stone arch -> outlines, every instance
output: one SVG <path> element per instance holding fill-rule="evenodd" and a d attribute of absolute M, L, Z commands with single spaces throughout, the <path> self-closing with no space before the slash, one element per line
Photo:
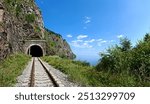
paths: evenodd
<path fill-rule="evenodd" d="M 33 57 L 40 57 L 44 56 L 44 50 L 42 46 L 38 44 L 32 44 L 27 48 L 26 53 L 26 54 L 31 55 Z"/>

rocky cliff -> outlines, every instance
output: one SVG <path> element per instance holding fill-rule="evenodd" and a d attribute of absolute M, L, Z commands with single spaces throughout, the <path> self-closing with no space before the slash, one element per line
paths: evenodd
<path fill-rule="evenodd" d="M 69 58 L 74 59 L 76 57 L 71 50 L 70 46 L 69 45 L 66 41 L 67 40 L 63 39 L 61 35 L 49 30 L 45 28 L 45 39 L 47 44 L 46 45 L 47 49 L 45 50 L 48 52 L 45 52 L 49 55 L 55 55 L 59 56 L 63 58 Z"/>
<path fill-rule="evenodd" d="M 27 40 L 45 39 L 46 41 L 47 46 L 46 51 L 46 55 L 57 55 L 63 57 L 72 58 L 76 57 L 75 56 L 71 50 L 69 45 L 68 44 L 61 36 L 62 35 L 56 34 L 56 33 L 44 28 L 42 17 L 41 13 L 39 9 L 35 3 L 34 0 L 1 0 L 0 3 L 0 60 L 6 57 L 7 57 L 7 55 L 11 53 L 21 52 L 25 51 L 23 49 L 24 41 Z"/>

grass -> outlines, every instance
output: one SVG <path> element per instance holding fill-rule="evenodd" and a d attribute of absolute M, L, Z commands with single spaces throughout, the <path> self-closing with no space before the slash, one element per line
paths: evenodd
<path fill-rule="evenodd" d="M 22 72 L 25 67 L 25 65 L 26 65 L 30 58 L 29 56 L 22 54 L 13 54 L 15 55 L 11 55 L 4 60 L 0 62 L 0 85 L 1 87 L 6 86 L 4 87 L 12 86 L 16 83 L 16 79 Z"/>
<path fill-rule="evenodd" d="M 120 87 L 118 86 L 125 87 L 132 87 L 137 86 L 135 87 L 142 86 L 150 86 L 150 83 L 146 83 L 142 85 L 140 84 L 138 80 L 135 79 L 137 78 L 129 73 L 124 72 L 120 73 L 116 73 L 114 74 L 108 71 L 102 70 L 104 71 L 97 71 L 95 67 L 91 66 L 86 62 L 77 61 L 66 59 L 61 58 L 57 56 L 46 56 L 42 58 L 42 59 L 47 62 L 54 67 L 59 70 L 68 75 L 70 81 L 74 82 L 80 85 L 81 86 L 88 86 L 95 87 L 99 86 L 104 87 Z M 10 86 L 14 86 L 15 82 L 16 84 L 16 79 L 22 72 L 30 58 L 30 57 L 23 54 L 13 54 L 15 55 L 11 55 L 6 59 L 0 62 L 0 85 L 1 87 L 6 86 L 4 87 Z"/>
<path fill-rule="evenodd" d="M 72 81 L 80 85 L 81 86 L 86 86 L 95 87 L 99 86 L 104 87 L 127 87 L 142 86 L 138 84 L 138 81 L 137 81 L 135 76 L 128 74 L 130 73 L 121 72 L 123 73 L 112 74 L 111 72 L 105 71 L 97 71 L 94 66 L 89 66 L 89 65 L 83 62 L 70 60 L 61 58 L 57 56 L 46 56 L 42 58 L 42 59 L 47 62 L 55 68 L 61 71 L 69 76 L 70 81 Z"/>
<path fill-rule="evenodd" d="M 75 61 L 61 58 L 57 56 L 47 56 L 43 57 L 43 60 L 47 62 L 51 65 L 55 67 L 57 69 L 58 69 L 64 73 L 68 75 L 70 80 L 77 83 L 81 86 L 89 86 L 93 84 L 96 85 L 93 83 L 97 83 L 95 82 L 96 80 L 92 78 L 91 78 L 93 71 L 94 73 L 93 67 L 89 66 L 85 64 L 82 63 L 84 62 Z"/>

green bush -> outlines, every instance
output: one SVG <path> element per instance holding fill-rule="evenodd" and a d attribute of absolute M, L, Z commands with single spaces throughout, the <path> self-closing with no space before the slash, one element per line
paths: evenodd
<path fill-rule="evenodd" d="M 35 26 L 34 31 L 35 29 L 36 34 L 37 33 L 41 32 L 41 30 L 39 26 Z"/>
<path fill-rule="evenodd" d="M 86 66 L 90 66 L 90 63 L 86 61 L 82 61 L 76 60 L 75 62 L 73 59 L 72 63 L 79 65 Z"/>
<path fill-rule="evenodd" d="M 30 14 L 28 14 L 25 16 L 25 20 L 29 23 L 33 23 L 34 22 L 36 18 L 34 13 Z"/>
<path fill-rule="evenodd" d="M 120 85 L 131 85 L 125 81 L 124 81 L 126 76 L 126 79 L 129 79 L 128 82 L 133 82 L 135 81 L 134 85 L 137 86 L 150 86 L 150 40 L 150 35 L 148 34 L 147 34 L 144 39 L 144 40 L 139 42 L 134 48 L 131 48 L 131 44 L 128 40 L 127 38 L 122 40 L 119 46 L 117 44 L 116 46 L 111 48 L 107 50 L 107 53 L 103 53 L 101 54 L 101 58 L 99 62 L 96 67 L 96 70 L 99 71 L 104 71 L 102 72 L 113 74 L 110 76 L 116 76 L 117 75 L 121 77 L 122 84 Z M 120 83 L 116 80 L 118 79 L 113 80 L 118 82 L 116 83 Z"/>
<path fill-rule="evenodd" d="M 133 56 L 133 59 L 131 65 L 131 69 L 132 73 L 135 73 L 137 77 L 138 77 L 141 82 L 149 82 L 150 80 L 150 41 L 145 41 L 138 43 L 136 48 L 133 49 L 133 54 L 132 52 Z"/>
<path fill-rule="evenodd" d="M 21 5 L 17 4 L 16 9 L 16 15 L 18 18 L 19 15 L 22 11 Z"/>
<path fill-rule="evenodd" d="M 11 0 L 6 0 L 6 3 L 10 4 L 11 2 Z"/>

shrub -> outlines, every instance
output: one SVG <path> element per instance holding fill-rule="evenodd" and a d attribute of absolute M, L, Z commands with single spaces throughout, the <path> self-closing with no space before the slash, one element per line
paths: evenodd
<path fill-rule="evenodd" d="M 90 63 L 86 61 L 78 61 L 80 60 L 76 61 L 73 60 L 72 63 L 79 65 L 86 66 L 90 66 Z"/>
<path fill-rule="evenodd" d="M 131 69 L 132 73 L 136 74 L 136 75 L 139 79 L 141 82 L 148 82 L 150 79 L 150 41 L 144 41 L 139 43 L 138 42 L 137 47 L 134 48 L 132 53 L 133 55 L 133 59 L 131 65 Z"/>
<path fill-rule="evenodd" d="M 150 86 L 150 82 L 149 84 L 150 78 L 150 41 L 148 41 L 150 38 L 150 36 L 147 34 L 144 39 L 144 40 L 139 42 L 134 48 L 131 48 L 131 44 L 129 40 L 128 42 L 128 39 L 121 40 L 121 44 L 120 46 L 116 45 L 116 46 L 111 48 L 107 50 L 107 53 L 102 53 L 101 56 L 102 57 L 96 67 L 96 70 L 101 71 L 108 73 L 110 73 L 113 75 L 117 75 L 123 78 L 122 81 L 124 80 L 124 76 L 128 79 L 130 79 L 129 81 L 133 82 L 136 81 L 136 86 Z M 126 85 L 125 82 L 120 85 Z M 123 75 L 124 73 L 125 75 Z M 119 83 L 118 81 L 117 83 Z M 135 79 L 132 79 L 133 78 Z"/>
<path fill-rule="evenodd" d="M 35 26 L 34 31 L 35 29 L 36 34 L 37 33 L 41 32 L 41 30 L 39 26 Z"/>
<path fill-rule="evenodd" d="M 17 18 L 22 10 L 21 5 L 17 4 L 16 9 L 16 17 L 17 15 Z"/>
<path fill-rule="evenodd" d="M 35 17 L 36 18 L 34 13 L 30 14 L 28 14 L 25 16 L 25 20 L 29 23 L 33 23 L 35 21 Z"/>
<path fill-rule="evenodd" d="M 6 3 L 10 4 L 11 2 L 11 0 L 6 0 Z"/>

